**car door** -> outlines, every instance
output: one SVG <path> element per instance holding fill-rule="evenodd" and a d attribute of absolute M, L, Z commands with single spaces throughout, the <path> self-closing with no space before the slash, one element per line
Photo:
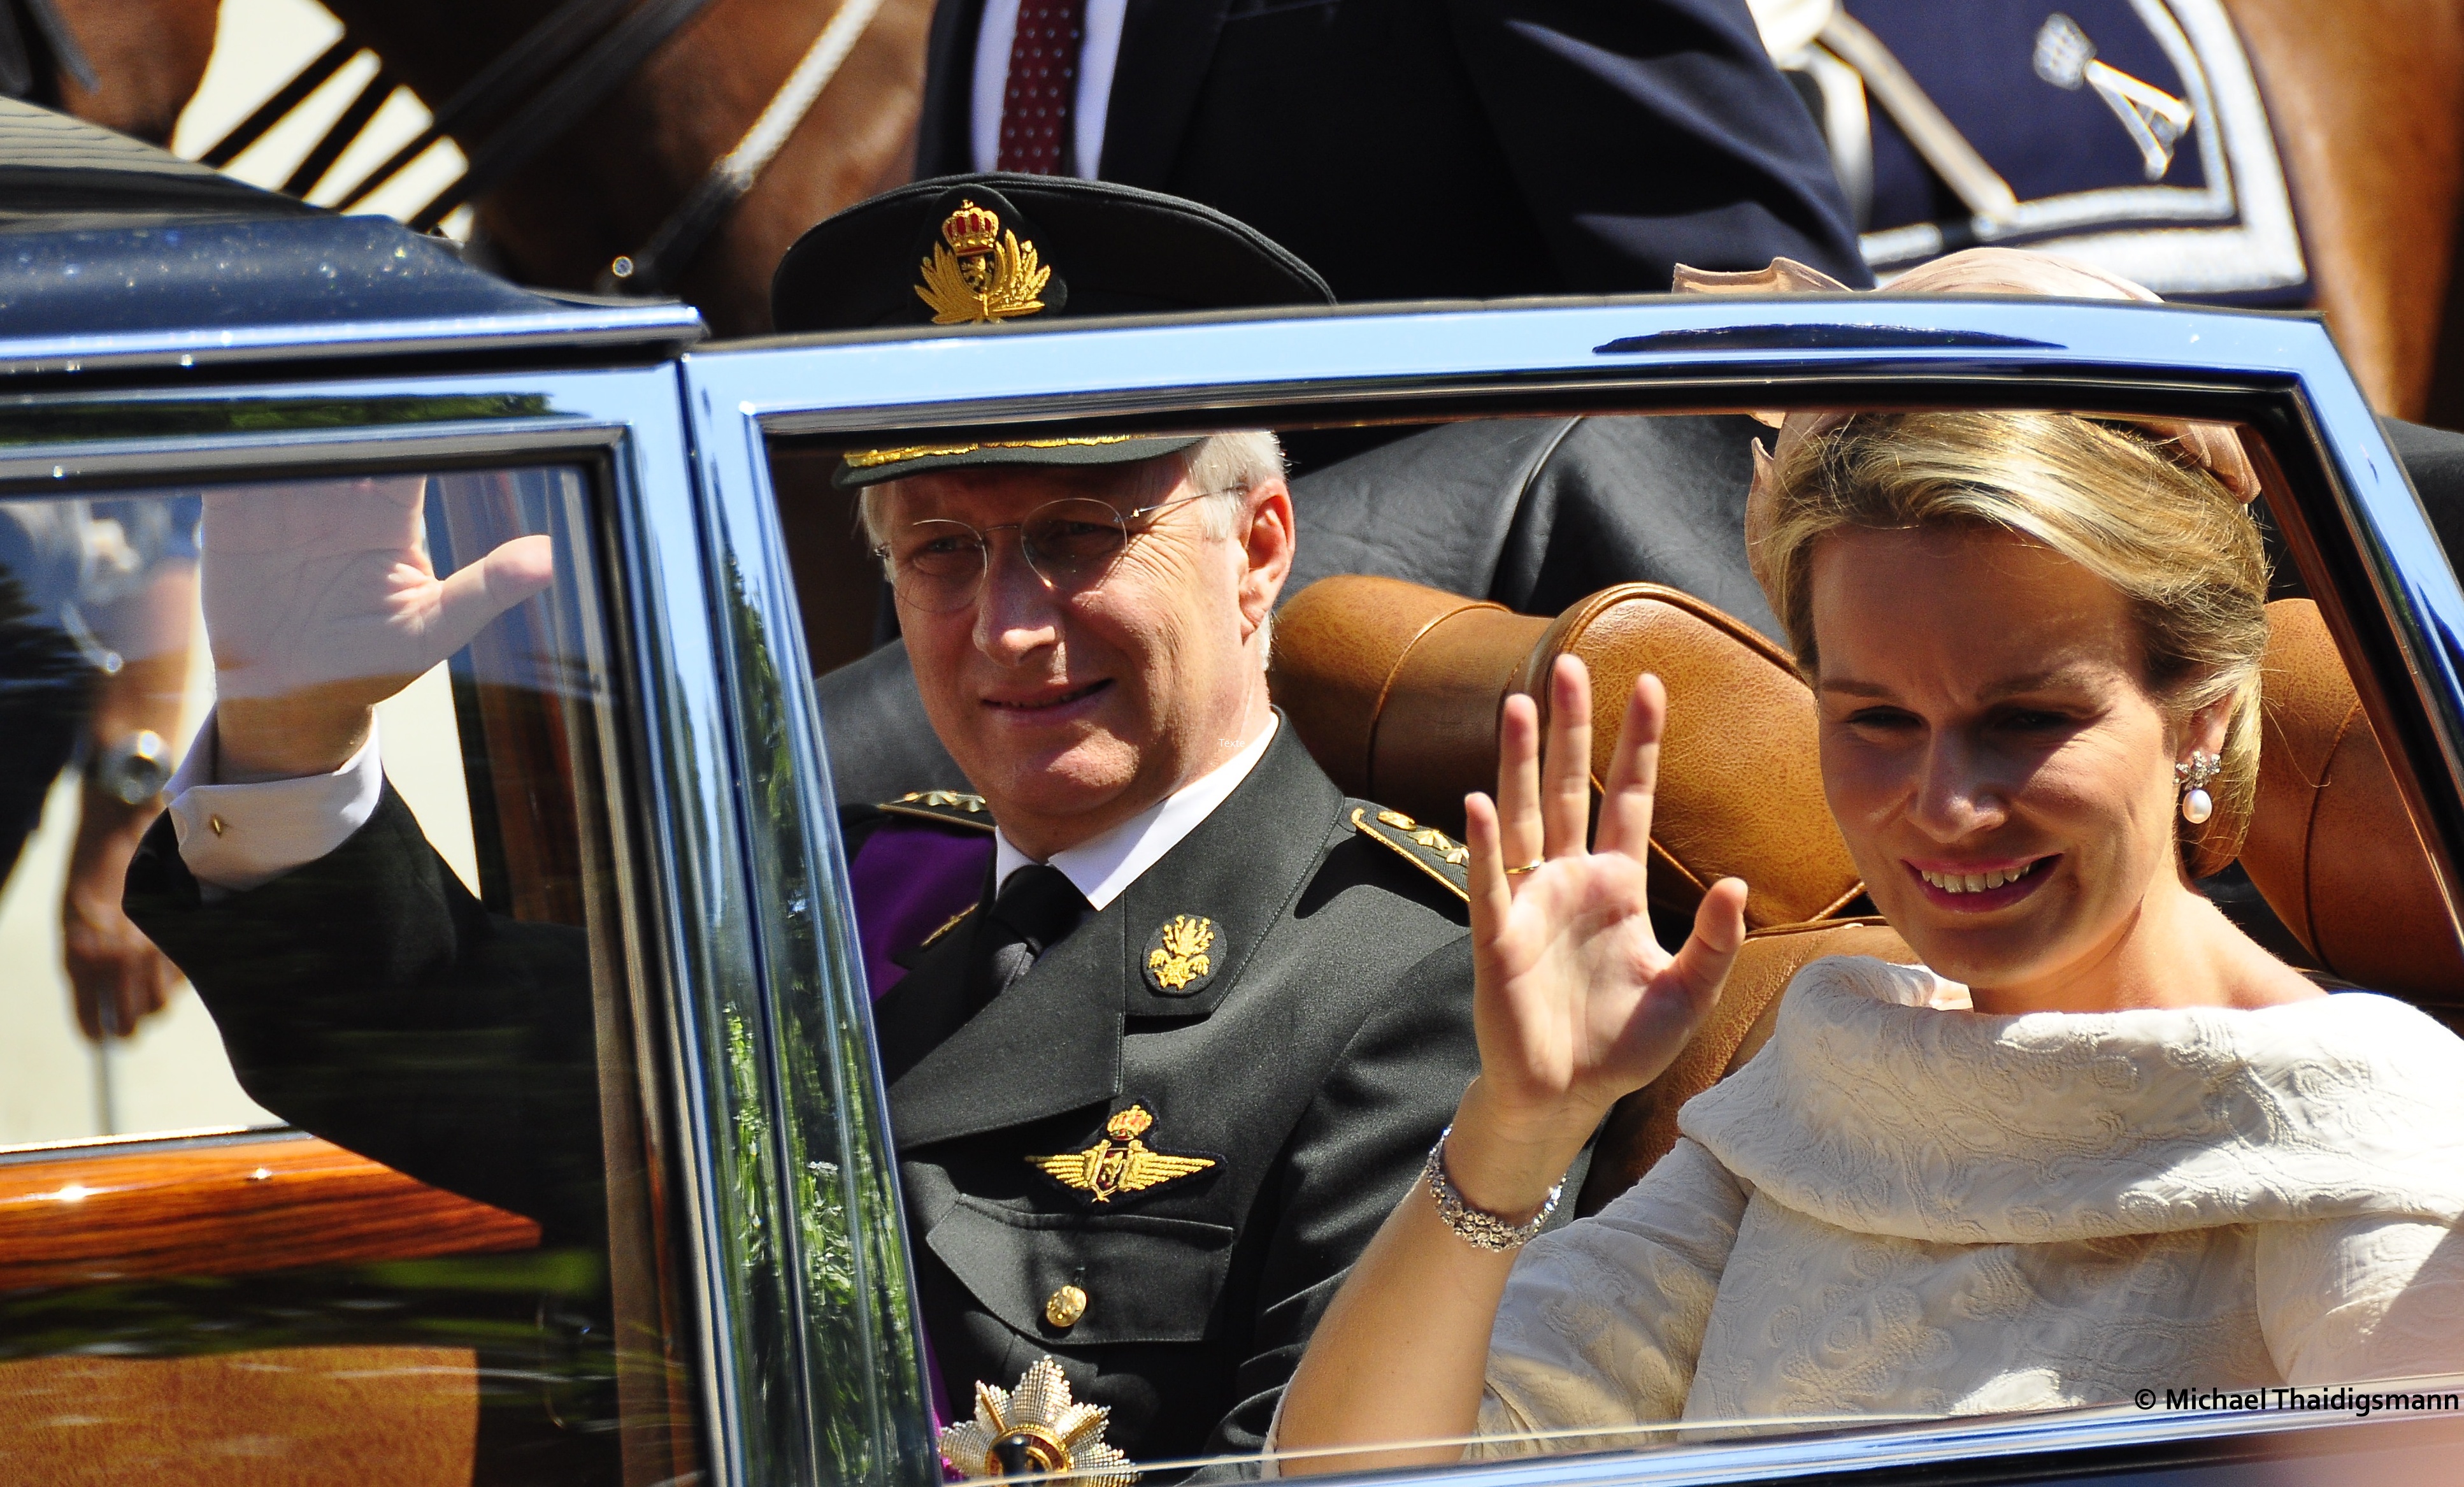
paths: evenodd
<path fill-rule="evenodd" d="M 350 375 L 325 375 L 313 345 L 282 369 L 170 349 L 155 357 L 118 344 L 120 377 L 102 388 L 34 347 L 0 420 L 0 687 L 11 823 L 0 959 L 0 1471 L 19 1482 L 743 1482 L 866 1476 L 899 1447 L 877 1399 L 897 1354 L 816 1365 L 814 1340 L 856 1311 L 867 1346 L 898 1314 L 897 1256 L 850 1241 L 849 1211 L 890 1212 L 839 1096 L 840 1067 L 781 1069 L 748 846 L 747 738 L 766 766 L 785 748 L 758 610 L 765 559 L 697 502 L 668 315 L 632 349 L 559 369 L 570 353 L 460 327 L 459 369 L 355 345 Z M 383 682 L 366 789 L 347 834 L 269 867 L 234 856 L 297 824 L 216 748 L 215 714 L 260 695 L 232 679 L 272 654 L 339 657 L 336 677 L 368 672 L 319 594 L 465 574 L 508 551 L 531 551 L 551 577 L 449 655 Z M 110 920 L 165 1003 L 86 993 L 103 1040 L 80 1031 L 77 960 L 60 925 L 121 910 L 121 893 L 76 900 L 81 860 L 108 854 L 140 927 Z M 353 877 L 347 862 L 379 837 L 390 866 Z"/>
<path fill-rule="evenodd" d="M 828 477 L 847 450 L 1043 437 L 1273 428 L 1315 461 L 1474 421 L 1565 432 L 1583 421 L 1707 419 L 1804 408 L 2052 410 L 2108 419 L 2192 418 L 2231 427 L 2260 471 L 2280 597 L 2316 604 L 2320 665 L 2352 699 L 2335 739 L 2370 737 L 2386 782 L 2371 846 L 2408 885 L 2397 956 L 2323 945 L 2354 908 L 2278 891 L 2325 860 L 2315 854 L 2228 869 L 2211 895 L 2261 942 L 2333 983 L 2338 956 L 2452 1026 L 2464 1011 L 2464 963 L 2451 886 L 2464 843 L 2464 698 L 2454 639 L 2464 602 L 2415 494 L 2321 329 L 2309 320 L 2153 307 L 1859 297 L 1344 312 L 1222 322 L 1169 319 L 1108 326 L 772 342 L 693 352 L 682 369 L 708 521 L 766 562 L 744 568 L 728 677 L 739 717 L 761 720 L 749 788 L 781 806 L 748 844 L 769 972 L 785 994 L 772 1004 L 792 1143 L 841 1143 L 886 1192 L 893 1175 L 860 965 L 899 948 L 861 943 L 830 804 L 860 810 L 872 801 L 831 787 L 825 738 L 878 736 L 913 763 L 918 788 L 963 788 L 897 686 L 846 680 L 898 673 L 894 616 L 848 498 Z M 2090 1473 L 2179 1471 L 2206 1481 L 2264 1462 L 2297 1479 L 2326 1479 L 2343 1469 L 2452 1471 L 2456 1446 L 2453 1380 L 2366 1412 L 2300 1396 L 2256 1409 L 2224 1406 L 2183 1379 L 2130 1403 L 1996 1417 L 1859 1420 L 1851 1412 L 1691 1433 L 1638 1418 L 1622 1438 L 1478 1472 L 1485 1479 L 1730 1479 L 1851 1472 L 1885 1477 L 2052 1479 Z M 1376 673 L 1357 698 L 1279 661 L 1278 700 L 1337 783 L 1357 795 L 1413 788 L 1408 767 L 1376 774 L 1400 723 L 1346 758 L 1410 679 L 1406 662 L 1367 630 L 1324 642 Z M 1439 677 L 1420 731 L 1459 748 L 1419 783 L 1437 811 L 1479 785 L 1478 749 L 1511 665 L 1561 619 L 1491 617 L 1490 673 Z M 1806 832 L 1829 830 L 1796 722 L 1746 711 L 1726 748 L 1769 745 Z M 806 1313 L 814 1359 L 885 1356 L 862 1325 L 902 1336 L 912 1358 L 911 1312 Z M 1755 929 L 1759 939 L 1875 927 L 1851 877 Z M 816 1387 L 827 1433 L 887 1408 L 909 1441 L 937 1424 L 904 1372 L 861 1405 Z M 1435 477 L 1382 490 L 1341 521 L 1467 532 L 1457 511 L 1415 517 Z M 1512 464 L 1492 493 L 1498 544 L 1513 544 L 1537 465 Z M 1743 556 L 1741 536 L 1708 529 L 1700 500 L 1669 531 Z M 1789 660 L 1747 622 L 1719 621 L 1775 676 Z M 1468 581 L 1415 637 L 1492 597 Z M 1752 1033 L 1742 1026 L 1701 1078 L 1714 1080 Z M 1702 756 L 1705 800 L 1724 790 L 1717 748 Z M 853 1244 L 902 1249 L 866 1214 Z M 1696 867 L 1735 838 L 1714 818 Z M 1025 1338 L 1041 1323 L 1001 1316 Z M 1145 1461 L 1159 1476 L 1193 1464 Z"/>

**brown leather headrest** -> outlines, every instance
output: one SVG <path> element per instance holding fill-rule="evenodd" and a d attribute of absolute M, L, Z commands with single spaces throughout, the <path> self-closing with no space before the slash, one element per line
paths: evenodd
<path fill-rule="evenodd" d="M 1654 823 L 1652 881 L 1655 899 L 1687 909 L 1718 877 L 1735 875 L 1749 883 L 1749 926 L 1793 923 L 1834 914 L 1862 890 L 1821 792 L 1813 699 L 1783 652 L 1749 628 L 1682 592 L 1652 585 L 1621 585 L 1587 598 L 1552 622 L 1389 578 L 1353 575 L 1323 579 L 1290 600 L 1278 616 L 1271 684 L 1298 734 L 1339 786 L 1460 833 L 1463 794 L 1494 788 L 1500 706 L 1512 691 L 1537 694 L 1557 655 L 1580 655 L 1594 677 L 1594 786 L 1605 775 L 1633 680 L 1645 670 L 1661 676 L 1672 699 Z"/>
<path fill-rule="evenodd" d="M 2256 800 L 2241 856 L 2243 868 L 2279 919 L 2327 970 L 2355 984 L 2427 1004 L 2464 1005 L 2464 961 L 2432 866 L 2317 604 L 2298 598 L 2268 606 L 2272 629 L 2262 685 L 2263 729 Z"/>

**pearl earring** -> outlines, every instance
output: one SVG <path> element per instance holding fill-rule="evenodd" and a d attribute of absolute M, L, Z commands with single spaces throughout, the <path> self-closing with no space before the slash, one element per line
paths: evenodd
<path fill-rule="evenodd" d="M 2183 788 L 2180 804 L 2181 814 L 2185 821 L 2194 826 L 2205 824 L 2213 814 L 2213 801 L 2205 787 L 2220 769 L 2220 756 L 2194 750 L 2188 762 L 2177 762 L 2175 768 L 2177 785 Z"/>

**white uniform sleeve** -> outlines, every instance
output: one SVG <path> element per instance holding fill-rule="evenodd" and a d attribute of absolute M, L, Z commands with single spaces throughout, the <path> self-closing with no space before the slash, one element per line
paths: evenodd
<path fill-rule="evenodd" d="M 2464 1371 L 2464 1232 L 2444 1223 L 2373 1216 L 2258 1225 L 2256 1276 L 2261 1325 L 2280 1373 L 2293 1386 L 2331 1385 Z"/>
<path fill-rule="evenodd" d="M 1712 1304 L 1749 1194 L 1700 1143 L 1684 1138 L 1642 1180 L 1597 1213 L 1532 1242 L 1512 1270 L 1493 1329 L 1477 1443 L 1465 1453 L 1472 1459 L 1556 1451 L 1632 1448 L 1649 1441 L 1630 1426 L 1677 1420 L 1684 1408 Z M 1535 1440 L 1532 1432 L 1582 1432 Z"/>
<path fill-rule="evenodd" d="M 328 854 L 367 822 L 381 798 L 384 782 L 375 724 L 363 747 L 332 774 L 240 785 L 218 784 L 215 721 L 209 716 L 168 788 L 172 797 L 168 810 L 182 858 L 210 899 L 253 889 L 289 871 Z"/>

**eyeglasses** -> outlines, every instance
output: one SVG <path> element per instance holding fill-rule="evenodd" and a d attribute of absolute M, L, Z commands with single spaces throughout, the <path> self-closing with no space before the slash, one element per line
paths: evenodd
<path fill-rule="evenodd" d="M 1229 491 L 1188 496 L 1122 513 L 1106 501 L 1086 498 L 1064 499 L 1037 508 L 1020 521 L 979 529 L 958 521 L 936 519 L 909 523 L 893 532 L 891 541 L 872 549 L 872 555 L 888 565 L 897 601 L 925 612 L 949 612 L 970 606 L 980 592 L 989 565 L 989 543 L 994 532 L 1017 531 L 1023 560 L 1049 589 L 1064 593 L 1077 592 L 1099 581 L 1133 538 L 1133 522 L 1141 533 L 1155 516 L 1168 509 Z"/>

